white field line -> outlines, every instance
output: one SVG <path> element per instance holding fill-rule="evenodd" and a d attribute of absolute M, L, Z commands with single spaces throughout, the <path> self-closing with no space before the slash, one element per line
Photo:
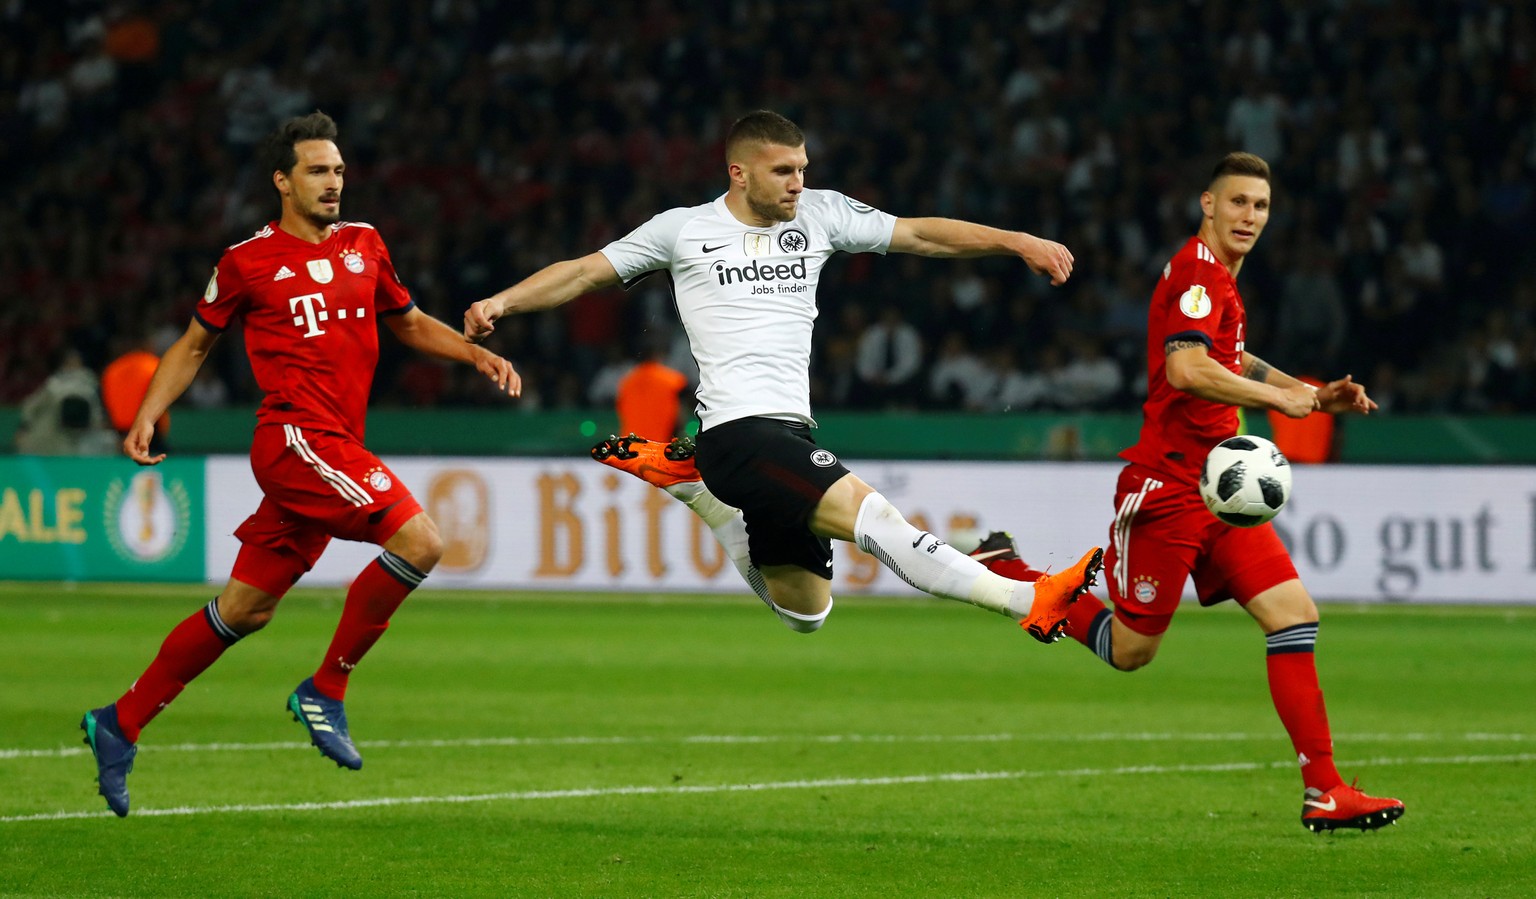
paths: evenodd
<path fill-rule="evenodd" d="M 161 817 L 272 812 L 348 810 L 398 806 L 412 806 L 590 798 L 594 797 L 686 795 L 993 781 L 1070 777 L 1099 777 L 1251 771 L 1294 767 L 1290 760 L 1273 762 L 1245 762 L 1191 765 L 1150 765 L 1074 769 L 954 772 L 862 778 L 831 778 L 753 783 L 735 783 L 689 786 L 661 786 L 641 785 L 450 795 L 425 795 L 322 802 L 242 804 L 215 806 L 187 806 L 133 811 L 133 817 Z M 1379 758 L 1342 762 L 1351 768 L 1375 766 L 1420 765 L 1510 764 L 1536 761 L 1536 753 L 1502 755 L 1473 755 L 1430 757 Z M 38 822 L 113 817 L 109 810 L 87 812 L 67 811 L 26 815 L 0 816 L 0 824 Z"/>
<path fill-rule="evenodd" d="M 1283 736 L 1279 731 L 1262 733 L 1135 733 L 933 734 L 732 735 L 687 735 L 679 737 L 636 736 L 505 737 L 420 740 L 357 740 L 359 748 L 412 749 L 452 748 L 704 744 L 856 744 L 1058 742 L 1234 742 L 1276 740 Z M 1335 742 L 1536 742 L 1536 734 L 1512 733 L 1363 733 L 1336 735 Z M 140 753 L 184 752 L 188 753 L 307 750 L 312 745 L 306 742 L 282 741 L 278 742 L 149 744 L 140 747 Z M 43 749 L 0 749 L 0 760 L 70 758 L 89 754 L 89 749 L 82 745 Z"/>

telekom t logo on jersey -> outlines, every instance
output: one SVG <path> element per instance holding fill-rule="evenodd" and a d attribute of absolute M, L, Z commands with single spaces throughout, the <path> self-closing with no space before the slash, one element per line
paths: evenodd
<path fill-rule="evenodd" d="M 308 328 L 302 335 L 306 339 L 323 334 L 324 330 L 319 327 L 319 323 L 328 320 L 329 314 L 325 307 L 325 302 L 322 294 L 316 293 L 289 298 L 290 313 L 297 313 L 300 306 L 303 306 L 303 314 L 294 314 L 293 325 Z"/>
<path fill-rule="evenodd" d="M 327 333 L 320 325 L 331 317 L 322 294 L 315 293 L 289 298 L 290 312 L 294 314 L 293 324 L 306 329 L 301 336 L 307 339 Z M 345 321 L 350 315 L 359 320 L 365 319 L 367 312 L 367 306 L 360 306 L 351 310 L 344 308 L 336 310 L 336 319 Z"/>

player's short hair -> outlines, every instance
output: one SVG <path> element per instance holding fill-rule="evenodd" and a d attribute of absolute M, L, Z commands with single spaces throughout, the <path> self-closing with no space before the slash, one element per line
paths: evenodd
<path fill-rule="evenodd" d="M 1238 151 L 1229 153 L 1219 161 L 1213 169 L 1209 183 L 1213 184 L 1224 176 L 1235 175 L 1262 178 L 1266 183 L 1270 181 L 1270 167 L 1264 159 L 1252 153 Z"/>
<path fill-rule="evenodd" d="M 282 123 L 265 139 L 260 158 L 264 176 L 279 171 L 289 174 L 298 162 L 294 144 L 309 140 L 329 140 L 334 142 L 338 134 L 337 126 L 330 116 L 318 110 L 307 115 L 290 118 Z"/>
<path fill-rule="evenodd" d="M 750 143 L 769 144 L 788 147 L 799 147 L 805 143 L 804 133 L 793 121 L 778 113 L 767 110 L 758 110 L 744 115 L 733 123 L 726 136 L 725 145 L 725 154 L 727 162 L 731 160 L 740 146 Z"/>

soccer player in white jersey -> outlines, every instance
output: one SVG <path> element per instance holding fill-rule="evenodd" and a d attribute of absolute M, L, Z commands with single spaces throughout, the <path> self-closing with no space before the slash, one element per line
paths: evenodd
<path fill-rule="evenodd" d="M 805 187 L 807 156 L 802 130 L 778 113 L 757 110 L 734 123 L 725 140 L 729 190 L 711 203 L 668 210 L 596 253 L 550 265 L 491 297 L 472 304 L 465 317 L 465 337 L 483 341 L 505 315 L 551 309 L 592 291 L 634 281 L 652 272 L 668 272 L 699 371 L 697 409 L 702 427 L 696 444 L 615 438 L 594 448 L 593 457 L 639 476 L 684 502 L 709 525 L 753 591 L 794 631 L 817 631 L 831 610 L 832 538 L 855 543 L 919 590 L 1006 614 L 1043 643 L 1060 638 L 1068 607 L 1097 580 L 1102 550 L 1093 547 L 1074 566 L 1030 583 L 1005 578 L 907 521 L 885 498 L 815 443 L 809 397 L 809 369 L 817 285 L 824 262 L 835 252 L 900 252 L 936 257 L 1016 256 L 1058 286 L 1070 276 L 1074 257 L 1063 245 L 1027 234 L 942 218 L 897 218 L 836 192 Z"/>

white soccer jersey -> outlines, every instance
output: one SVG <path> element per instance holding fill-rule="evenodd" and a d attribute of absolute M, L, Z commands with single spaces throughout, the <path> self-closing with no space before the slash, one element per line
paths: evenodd
<path fill-rule="evenodd" d="M 626 284 L 652 271 L 668 271 L 681 318 L 699 368 L 698 412 L 703 429 L 753 415 L 799 420 L 814 426 L 808 395 L 812 328 L 817 315 L 816 288 L 825 262 L 835 251 L 886 253 L 897 218 L 833 191 L 807 189 L 802 192 L 795 221 L 754 228 L 737 220 L 726 206 L 724 196 L 709 204 L 667 210 L 601 250 Z"/>

